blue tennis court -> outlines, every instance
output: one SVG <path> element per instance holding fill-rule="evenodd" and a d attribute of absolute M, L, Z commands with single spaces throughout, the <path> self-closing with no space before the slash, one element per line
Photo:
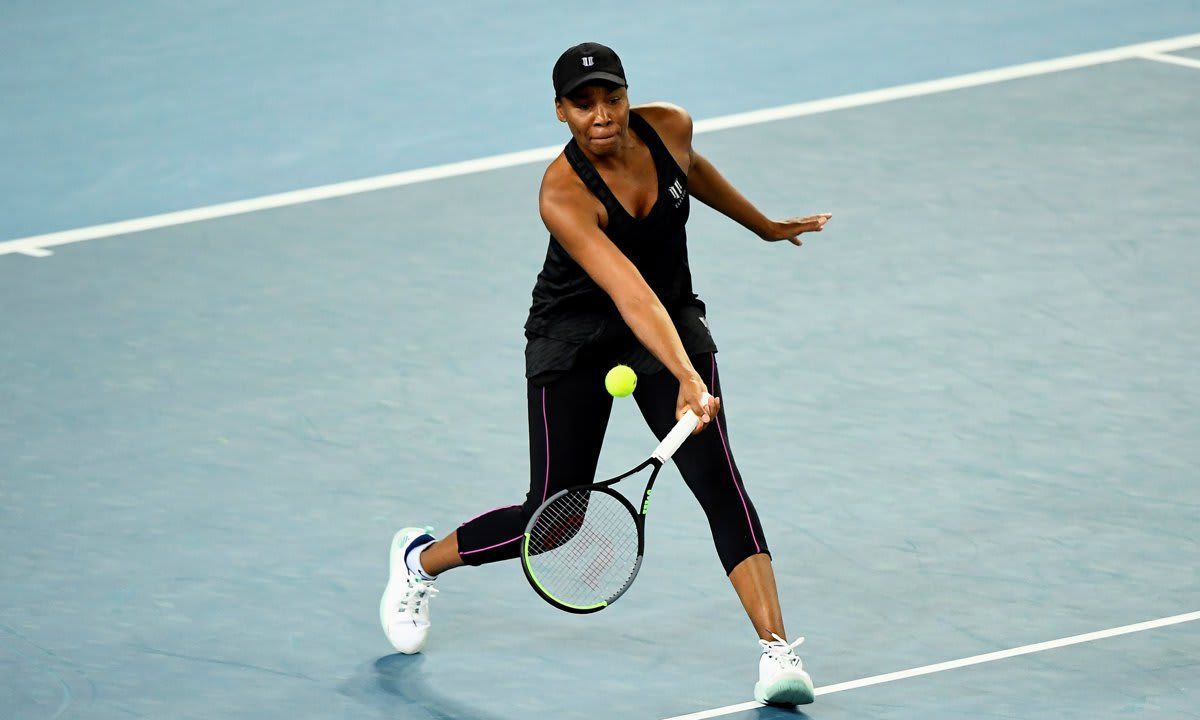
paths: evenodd
<path fill-rule="evenodd" d="M 641 22 L 609 31 L 596 7 L 551 11 L 530 2 L 485 19 L 462 5 L 240 8 L 232 3 L 150 4 L 143 10 L 24 3 L 0 9 L 0 34 L 21 62 L 0 67 L 8 166 L 0 170 L 0 550 L 0 718 L 356 718 L 499 720 L 522 718 L 1189 718 L 1200 708 L 1200 283 L 1200 16 L 1194 2 L 1018 2 L 999 7 L 926 1 L 884 11 L 867 4 L 692 4 L 639 9 Z M 452 572 L 440 581 L 430 644 L 420 656 L 393 655 L 376 619 L 392 532 L 412 523 L 448 530 L 480 509 L 520 501 L 528 475 L 521 327 L 547 242 L 535 200 L 545 160 L 507 162 L 213 217 L 149 223 L 141 232 L 60 233 L 566 142 L 552 114 L 549 67 L 560 48 L 594 35 L 623 52 L 634 102 L 664 99 L 685 104 L 704 125 L 694 144 L 768 215 L 833 212 L 830 226 L 799 249 L 766 244 L 696 202 L 689 228 L 692 272 L 719 347 L 730 440 L 772 546 L 784 610 L 820 696 L 801 712 L 750 704 L 756 645 L 715 555 L 704 516 L 672 467 L 658 482 L 640 579 L 618 605 L 592 616 L 565 615 L 536 599 L 514 562 Z M 632 402 L 617 400 L 600 464 L 601 475 L 639 461 L 654 441 Z M 1086 54 L 1085 60 L 975 82 L 954 77 Z M 660 37 L 675 21 L 708 52 L 688 61 Z M 855 681 L 1041 643 L 1054 645 L 855 685 Z M 716 127 L 734 114 L 785 106 L 788 113 Z"/>

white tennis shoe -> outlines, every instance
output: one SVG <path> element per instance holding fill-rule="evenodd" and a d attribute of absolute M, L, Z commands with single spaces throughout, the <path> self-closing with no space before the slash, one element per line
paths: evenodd
<path fill-rule="evenodd" d="M 773 641 L 759 640 L 762 650 L 759 666 L 759 680 L 755 686 L 755 698 L 758 702 L 780 705 L 799 705 L 813 703 L 814 693 L 811 677 L 804 671 L 801 659 L 793 650 L 804 641 L 802 637 L 790 644 L 778 636 L 772 633 Z"/>
<path fill-rule="evenodd" d="M 430 626 L 429 600 L 439 592 L 433 585 L 433 581 L 423 579 L 409 569 L 406 561 L 408 552 L 416 547 L 422 546 L 435 540 L 430 534 L 431 528 L 409 527 L 398 531 L 393 538 L 390 551 L 390 571 L 389 580 L 380 602 L 380 621 L 386 636 L 394 648 L 401 653 L 412 654 L 419 652 L 425 645 Z"/>

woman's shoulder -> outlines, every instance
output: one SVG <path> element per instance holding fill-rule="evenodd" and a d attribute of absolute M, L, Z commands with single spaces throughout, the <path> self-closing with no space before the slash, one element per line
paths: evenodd
<path fill-rule="evenodd" d="M 692 119 L 685 109 L 677 105 L 664 102 L 656 102 L 630 108 L 644 119 L 658 135 L 676 163 L 686 175 L 690 170 L 690 163 L 693 129 Z"/>
<path fill-rule="evenodd" d="M 653 102 L 635 106 L 630 109 L 635 112 L 650 124 L 658 134 L 666 140 L 685 141 L 689 143 L 692 135 L 693 121 L 686 109 L 678 105 L 666 102 Z"/>
<path fill-rule="evenodd" d="M 592 205 L 596 201 L 594 197 L 571 165 L 564 153 L 560 153 L 546 168 L 539 189 L 539 204 L 544 214 L 549 207 L 570 207 L 578 209 Z"/>
<path fill-rule="evenodd" d="M 541 186 L 543 194 L 548 190 L 558 192 L 571 192 L 586 188 L 566 156 L 565 152 L 561 152 L 547 167 L 543 175 Z"/>

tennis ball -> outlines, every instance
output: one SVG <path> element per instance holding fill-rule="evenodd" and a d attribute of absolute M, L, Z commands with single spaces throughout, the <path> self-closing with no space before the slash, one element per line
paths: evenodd
<path fill-rule="evenodd" d="M 605 387 L 610 394 L 615 397 L 625 397 L 630 395 L 635 389 L 637 382 L 637 375 L 629 366 L 623 365 L 617 365 L 608 372 L 605 378 Z"/>

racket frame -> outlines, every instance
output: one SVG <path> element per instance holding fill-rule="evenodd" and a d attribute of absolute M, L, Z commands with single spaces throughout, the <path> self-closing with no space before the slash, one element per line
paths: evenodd
<path fill-rule="evenodd" d="M 653 486 L 661 469 L 698 426 L 699 419 L 689 408 L 645 461 L 622 474 L 600 482 L 573 486 L 560 491 L 546 499 L 535 511 L 526 526 L 521 546 L 521 565 L 526 578 L 537 594 L 554 607 L 576 614 L 588 614 L 602 610 L 623 595 L 636 579 L 641 567 L 645 542 L 645 519 Z M 529 564 L 529 548 L 533 527 L 545 509 L 558 498 L 568 493 L 577 491 L 603 492 L 619 499 L 632 516 L 637 528 L 637 557 L 629 578 L 619 590 L 598 603 L 586 605 L 568 603 L 556 598 L 541 585 Z M 636 510 L 625 496 L 611 489 L 612 485 L 647 468 L 654 467 L 642 495 L 640 510 Z M 707 406 L 708 398 L 707 394 L 701 398 L 701 404 Z"/>
<path fill-rule="evenodd" d="M 642 563 L 645 541 L 645 519 L 653 486 L 664 463 L 657 457 L 652 456 L 636 467 L 620 475 L 601 482 L 573 486 L 562 490 L 551 496 L 539 506 L 527 524 L 522 542 L 521 565 L 526 578 L 537 594 L 554 607 L 576 614 L 589 614 L 603 609 L 618 599 L 626 592 L 638 575 Z M 631 515 L 637 529 L 637 557 L 629 577 L 623 586 L 604 600 L 590 605 L 579 605 L 565 602 L 555 597 L 541 585 L 529 563 L 529 547 L 533 528 L 543 511 L 559 498 L 567 494 L 579 491 L 604 493 L 617 499 Z M 643 492 L 640 511 L 634 507 L 628 498 L 610 487 L 616 483 L 649 467 L 654 467 Z"/>

